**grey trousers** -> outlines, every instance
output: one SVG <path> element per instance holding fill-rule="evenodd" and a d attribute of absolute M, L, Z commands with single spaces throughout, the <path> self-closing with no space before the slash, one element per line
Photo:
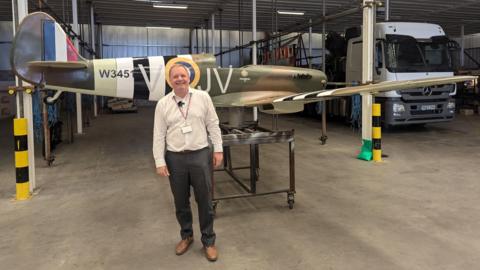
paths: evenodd
<path fill-rule="evenodd" d="M 201 240 L 204 246 L 209 246 L 214 245 L 216 236 L 213 229 L 214 212 L 213 210 L 211 189 L 212 169 L 212 153 L 208 147 L 197 151 L 182 153 L 184 152 L 173 152 L 167 151 L 165 157 L 166 162 L 170 175 L 170 184 L 174 199 L 176 212 L 176 216 L 181 228 L 180 233 L 182 239 L 193 236 L 192 221 L 192 213 L 190 203 L 190 184 L 193 188 L 196 202 L 197 202 L 200 227 L 202 235 Z"/>

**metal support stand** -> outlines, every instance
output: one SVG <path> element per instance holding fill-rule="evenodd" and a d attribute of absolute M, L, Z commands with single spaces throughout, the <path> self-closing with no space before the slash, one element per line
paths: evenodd
<path fill-rule="evenodd" d="M 42 102 L 42 116 L 43 120 L 44 148 L 44 158 L 47 163 L 48 167 L 52 165 L 55 158 L 51 151 L 51 136 L 50 129 L 48 121 L 48 105 L 46 102 Z M 48 97 L 44 91 L 42 94 L 42 100 L 44 100 Z"/>
<path fill-rule="evenodd" d="M 223 168 L 214 171 L 225 171 L 246 193 L 216 197 L 215 194 L 215 180 L 212 176 L 212 198 L 215 211 L 219 201 L 223 200 L 250 197 L 261 196 L 280 193 L 286 193 L 288 206 L 291 210 L 294 204 L 295 186 L 295 173 L 294 150 L 294 130 L 273 132 L 260 127 L 240 129 L 229 128 L 221 124 L 222 131 L 226 134 L 222 136 L 224 149 L 224 164 Z M 289 143 L 289 187 L 285 189 L 275 190 L 261 193 L 257 192 L 257 183 L 259 180 L 259 144 L 270 144 L 273 143 Z M 249 145 L 250 151 L 249 150 L 250 162 L 249 166 L 238 167 L 234 167 L 231 156 L 231 151 L 230 147 L 234 145 Z M 238 176 L 234 171 L 250 169 L 250 178 L 248 182 Z"/>
<path fill-rule="evenodd" d="M 322 145 L 325 145 L 328 138 L 327 133 L 327 124 L 326 111 L 327 101 L 321 101 L 322 109 L 322 133 L 320 139 Z M 326 23 L 324 20 L 322 23 L 322 70 L 326 75 L 326 60 L 325 62 L 326 54 L 325 50 L 326 32 Z M 326 13 L 326 5 L 325 0 L 323 0 L 322 7 L 322 18 L 325 19 Z"/>

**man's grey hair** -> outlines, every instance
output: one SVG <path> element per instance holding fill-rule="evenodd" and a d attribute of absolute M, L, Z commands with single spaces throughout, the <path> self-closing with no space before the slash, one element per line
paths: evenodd
<path fill-rule="evenodd" d="M 169 73 L 170 71 L 169 76 L 171 76 L 171 71 L 175 68 L 179 67 L 183 68 L 187 73 L 190 80 L 191 76 L 191 72 L 190 71 L 186 66 L 179 63 L 177 63 L 173 65 L 172 66 L 169 71 Z"/>

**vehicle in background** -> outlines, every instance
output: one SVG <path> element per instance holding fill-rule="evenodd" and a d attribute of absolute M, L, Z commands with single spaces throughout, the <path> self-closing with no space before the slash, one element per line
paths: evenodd
<path fill-rule="evenodd" d="M 440 25 L 425 23 L 395 22 L 376 23 L 375 32 L 376 36 L 374 69 L 374 82 L 393 81 L 400 81 L 450 76 L 454 76 L 452 60 L 448 47 L 449 41 Z M 436 122 L 451 121 L 455 114 L 455 101 L 453 97 L 456 93 L 456 84 L 446 84 L 444 85 L 432 86 L 379 93 L 375 95 L 375 102 L 382 104 L 382 120 L 384 127 L 409 124 L 422 124 Z M 345 36 L 347 44 L 346 62 L 346 83 L 361 83 L 362 73 L 362 39 L 360 29 L 348 29 Z"/>

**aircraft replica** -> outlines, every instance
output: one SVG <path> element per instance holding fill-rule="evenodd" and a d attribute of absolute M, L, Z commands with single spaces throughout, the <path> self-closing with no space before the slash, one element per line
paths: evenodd
<path fill-rule="evenodd" d="M 88 60 L 81 57 L 59 24 L 48 14 L 41 12 L 35 12 L 24 18 L 18 29 L 13 42 L 11 57 L 11 63 L 14 73 L 21 79 L 41 88 L 58 91 L 52 99 L 58 98 L 62 91 L 121 98 L 157 100 L 172 91 L 169 80 L 169 68 L 176 63 L 184 64 L 190 71 L 191 87 L 206 91 L 210 94 L 215 105 L 219 107 L 258 107 L 260 111 L 277 114 L 303 111 L 304 104 L 337 97 L 363 93 L 375 93 L 379 92 L 448 84 L 477 79 L 473 76 L 460 76 L 400 81 L 394 81 L 328 90 L 324 90 L 328 79 L 322 71 L 302 68 L 278 66 L 246 66 L 239 68 L 217 68 L 215 56 L 206 54 L 165 56 Z"/>

